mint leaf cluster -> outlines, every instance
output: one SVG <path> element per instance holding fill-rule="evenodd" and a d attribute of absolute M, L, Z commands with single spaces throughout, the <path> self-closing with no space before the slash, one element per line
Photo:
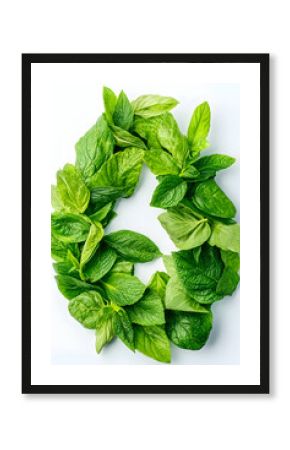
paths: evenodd
<path fill-rule="evenodd" d="M 51 251 L 58 289 L 69 300 L 68 307 L 69 313 L 86 328 L 96 330 L 96 349 L 98 353 L 115 338 L 119 338 L 131 351 L 137 350 L 150 357 L 162 362 L 171 362 L 171 343 L 181 348 L 197 350 L 204 346 L 212 329 L 213 317 L 210 307 L 213 303 L 234 292 L 239 282 L 239 224 L 235 221 L 236 207 L 215 181 L 216 173 L 231 166 L 236 161 L 231 156 L 216 154 L 201 157 L 200 153 L 209 146 L 210 108 L 206 101 L 194 110 L 189 125 L 187 135 L 183 135 L 171 111 L 179 102 L 173 98 L 156 95 L 143 95 L 131 102 L 122 90 L 118 96 L 106 86 L 103 90 L 104 113 L 76 144 L 76 160 L 74 165 L 67 164 L 57 172 L 56 183 L 52 188 Z M 152 195 L 150 206 L 165 209 L 159 217 L 160 223 L 178 249 L 170 255 L 162 255 L 157 245 L 146 236 L 129 230 L 122 230 L 107 234 L 106 227 L 116 215 L 114 209 L 117 202 L 133 195 L 144 163 L 157 177 L 159 183 Z M 134 264 L 151 261 L 162 256 L 167 272 L 156 272 L 146 287 L 134 274 Z"/>

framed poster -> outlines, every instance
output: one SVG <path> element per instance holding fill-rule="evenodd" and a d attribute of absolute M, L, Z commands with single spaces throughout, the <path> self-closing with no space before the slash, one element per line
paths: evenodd
<path fill-rule="evenodd" d="M 22 393 L 269 393 L 269 54 L 23 54 L 22 70 L 23 182 L 23 260 Z"/>

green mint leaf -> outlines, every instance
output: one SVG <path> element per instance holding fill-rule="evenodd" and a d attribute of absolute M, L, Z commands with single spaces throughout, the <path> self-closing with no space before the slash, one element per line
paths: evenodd
<path fill-rule="evenodd" d="M 186 138 L 182 135 L 174 118 L 171 113 L 167 113 L 162 116 L 162 121 L 158 128 L 157 136 L 160 143 L 162 147 L 169 151 L 172 155 L 178 166 L 182 168 L 185 162 L 188 157 L 188 146 Z"/>
<path fill-rule="evenodd" d="M 104 162 L 113 154 L 114 146 L 114 140 L 113 135 L 104 116 L 101 116 L 96 123 L 77 143 L 75 147 L 76 151 L 76 166 L 82 174 L 83 178 L 88 186 L 90 188 L 94 187 L 93 181 L 93 177 L 101 167 Z"/>
<path fill-rule="evenodd" d="M 195 205 L 202 211 L 213 216 L 223 218 L 233 218 L 236 213 L 236 209 L 234 205 L 213 179 L 205 181 L 198 184 L 194 192 L 192 200 Z"/>
<path fill-rule="evenodd" d="M 110 306 L 105 306 L 97 312 L 96 317 L 96 349 L 97 353 L 100 353 L 103 347 L 111 341 L 115 335 L 113 327 L 113 317 L 116 311 Z"/>
<path fill-rule="evenodd" d="M 216 171 L 223 170 L 231 166 L 235 162 L 235 158 L 231 157 L 227 155 L 217 154 L 212 154 L 214 155 L 205 156 L 201 158 L 198 159 L 195 163 L 195 167 L 201 172 L 207 171 L 211 171 L 216 172 Z"/>
<path fill-rule="evenodd" d="M 188 130 L 188 140 L 191 152 L 201 151 L 208 146 L 207 138 L 210 128 L 210 120 L 211 116 L 209 104 L 206 102 L 204 102 L 195 109 L 190 122 Z"/>
<path fill-rule="evenodd" d="M 191 209 L 184 205 L 181 204 L 177 207 L 168 209 L 166 213 L 161 214 L 158 218 L 162 226 L 167 232 L 174 243 L 179 249 L 186 250 L 196 247 L 198 247 L 208 240 L 211 233 L 211 229 L 208 223 L 208 220 L 204 218 L 197 218 Z"/>
<path fill-rule="evenodd" d="M 68 251 L 69 249 L 73 254 L 78 255 L 78 248 L 77 244 L 72 244 L 64 242 L 58 239 L 57 238 L 57 237 L 52 234 L 51 237 L 51 256 L 54 260 L 58 262 L 62 262 L 67 261 L 67 257 Z"/>
<path fill-rule="evenodd" d="M 103 279 L 101 283 L 109 300 L 116 304 L 120 306 L 129 305 L 136 303 L 142 296 L 145 290 L 145 287 L 138 278 L 132 275 L 127 274 L 123 273 L 113 273 L 108 275 Z"/>
<path fill-rule="evenodd" d="M 115 93 L 109 88 L 104 86 L 103 89 L 103 101 L 105 110 L 105 114 L 107 121 L 109 124 L 113 124 L 113 115 L 116 105 L 117 101 L 117 97 Z"/>
<path fill-rule="evenodd" d="M 128 230 L 119 230 L 121 231 L 114 232 L 105 236 L 104 241 L 111 247 L 115 249 L 120 256 L 128 261 L 133 262 L 148 262 L 153 260 L 161 255 L 160 251 L 154 242 L 147 237 L 141 234 Z"/>
<path fill-rule="evenodd" d="M 111 273 L 123 273 L 134 274 L 134 264 L 131 262 L 120 259 L 117 259 L 116 263 L 114 265 L 111 270 Z M 113 249 L 110 250 L 114 251 Z"/>
<path fill-rule="evenodd" d="M 142 138 L 147 141 L 148 148 L 152 148 L 157 149 L 162 147 L 159 141 L 157 136 L 159 127 L 163 119 L 163 115 L 159 115 L 161 116 L 154 117 L 147 119 L 141 118 L 139 117 L 134 120 L 133 127 L 133 131 L 137 134 Z"/>
<path fill-rule="evenodd" d="M 101 187 L 96 187 L 91 190 L 91 197 L 89 207 L 91 215 L 108 205 L 108 203 L 112 203 L 119 198 L 124 196 L 126 191 L 126 187 L 108 186 L 99 186 Z"/>
<path fill-rule="evenodd" d="M 186 179 L 193 180 L 199 179 L 200 175 L 200 172 L 192 165 L 188 165 L 181 171 L 180 175 L 181 177 Z"/>
<path fill-rule="evenodd" d="M 85 282 L 78 279 L 73 276 L 67 275 L 57 275 L 56 278 L 58 286 L 58 288 L 65 298 L 70 299 L 68 300 L 72 299 L 86 291 L 98 289 L 97 287 Z"/>
<path fill-rule="evenodd" d="M 93 213 L 94 214 L 89 215 L 90 220 L 95 223 L 102 222 L 107 218 L 109 214 L 112 210 L 113 206 L 113 202 L 110 202 Z"/>
<path fill-rule="evenodd" d="M 215 222 L 212 227 L 212 232 L 209 240 L 209 244 L 220 248 L 223 250 L 228 250 L 234 252 L 240 252 L 240 224 L 229 224 L 229 225 L 218 222 Z"/>
<path fill-rule="evenodd" d="M 217 294 L 224 295 L 222 296 L 228 295 L 232 295 L 232 294 L 236 289 L 239 283 L 240 278 L 238 273 L 235 271 L 230 267 L 225 267 L 221 277 L 219 281 L 218 282 L 216 290 Z"/>
<path fill-rule="evenodd" d="M 134 114 L 141 117 L 148 118 L 159 115 L 174 108 L 178 103 L 178 101 L 171 97 L 166 97 L 158 95 L 143 95 L 134 100 L 132 104 L 134 110 Z"/>
<path fill-rule="evenodd" d="M 113 130 L 113 135 L 117 146 L 122 148 L 126 148 L 133 147 L 141 149 L 146 150 L 146 147 L 144 143 L 141 139 L 136 136 L 133 135 L 127 131 L 119 127 L 115 126 L 111 126 L 112 132 Z"/>
<path fill-rule="evenodd" d="M 51 226 L 53 235 L 59 240 L 68 243 L 74 243 L 81 242 L 85 241 L 90 229 L 91 223 L 89 219 L 86 216 L 78 214 L 56 212 L 51 215 Z"/>
<path fill-rule="evenodd" d="M 96 328 L 96 322 L 97 314 L 104 305 L 101 295 L 95 291 L 86 291 L 74 298 L 69 302 L 68 307 L 70 314 L 85 327 L 91 329 Z"/>
<path fill-rule="evenodd" d="M 134 116 L 134 112 L 130 102 L 127 97 L 123 90 L 121 92 L 118 97 L 117 101 L 113 115 L 113 121 L 115 125 L 123 129 L 128 130 L 132 125 Z"/>
<path fill-rule="evenodd" d="M 166 286 L 169 280 L 169 276 L 165 272 L 161 272 L 157 271 L 152 276 L 149 282 L 148 287 L 150 291 L 156 293 L 162 300 L 164 303 Z"/>
<path fill-rule="evenodd" d="M 80 266 L 80 268 L 81 272 L 83 268 L 86 263 L 91 259 L 95 252 L 99 244 L 99 243 L 103 237 L 104 233 L 102 225 L 99 223 L 93 223 L 90 228 L 89 233 L 85 242 L 81 253 Z"/>
<path fill-rule="evenodd" d="M 105 187 L 122 188 L 124 197 L 127 197 L 133 194 L 135 188 L 139 180 L 144 156 L 143 151 L 137 148 L 130 148 L 115 154 L 107 161 L 103 165 L 99 172 L 95 175 L 93 180 L 95 187 Z"/>
<path fill-rule="evenodd" d="M 85 211 L 88 205 L 90 198 L 90 193 L 88 189 L 82 179 L 81 174 L 74 166 L 70 164 L 66 164 L 63 169 L 57 172 L 57 187 L 53 187 L 54 206 L 56 206 L 60 209 L 67 212 L 76 213 L 81 213 Z"/>
<path fill-rule="evenodd" d="M 144 327 L 139 325 L 134 325 L 135 344 L 135 348 L 140 352 L 156 360 L 161 362 L 165 362 L 169 363 L 171 360 L 171 356 L 170 343 L 165 332 L 163 327 L 158 325 L 154 326 L 148 326 Z"/>
<path fill-rule="evenodd" d="M 118 309 L 113 316 L 113 326 L 114 332 L 118 338 L 122 340 L 122 341 L 127 347 L 133 351 L 135 351 L 134 336 L 134 332 L 133 327 L 127 314 L 125 310 L 121 309 Z"/>
<path fill-rule="evenodd" d="M 186 193 L 187 189 L 187 183 L 179 177 L 174 175 L 167 175 L 163 177 L 160 183 L 156 188 L 153 194 L 150 204 L 152 206 L 160 208 L 167 208 L 175 206 L 182 200 Z"/>
<path fill-rule="evenodd" d="M 173 310 L 183 311 L 187 312 L 208 313 L 208 310 L 197 302 L 192 299 L 187 293 L 180 282 L 177 277 L 171 277 L 166 287 L 165 300 L 165 305 L 166 309 Z"/>
<path fill-rule="evenodd" d="M 147 165 L 153 174 L 157 175 L 178 175 L 179 169 L 171 155 L 165 151 L 161 149 L 153 149 L 145 152 L 144 156 L 144 160 Z"/>
<path fill-rule="evenodd" d="M 89 280 L 90 282 L 94 283 L 98 281 L 104 277 L 112 268 L 117 258 L 117 254 L 113 249 L 109 248 L 105 248 L 102 246 L 98 248 L 96 252 L 87 264 L 83 268 L 82 272 L 85 279 Z"/>
<path fill-rule="evenodd" d="M 193 313 L 174 311 L 168 311 L 166 315 L 166 331 L 169 338 L 175 345 L 181 348 L 193 350 L 198 350 L 204 346 L 209 336 L 212 326 L 212 314 L 210 311 L 206 314 Z"/>
<path fill-rule="evenodd" d="M 240 258 L 239 253 L 236 253 L 231 251 L 227 251 L 221 250 L 221 257 L 223 262 L 225 266 L 232 268 L 235 272 L 238 272 L 240 268 Z"/>
<path fill-rule="evenodd" d="M 145 326 L 158 325 L 164 324 L 165 322 L 164 310 L 161 298 L 155 293 L 148 291 L 145 292 L 144 296 L 135 304 L 126 308 L 128 314 L 131 322 L 141 325 Z"/>

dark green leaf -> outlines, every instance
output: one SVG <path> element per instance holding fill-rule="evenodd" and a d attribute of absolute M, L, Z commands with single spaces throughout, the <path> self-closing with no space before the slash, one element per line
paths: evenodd
<path fill-rule="evenodd" d="M 219 281 L 216 290 L 217 294 L 224 295 L 232 295 L 232 294 L 236 289 L 239 283 L 240 278 L 238 273 L 234 271 L 231 267 L 225 267 L 225 268 Z"/>
<path fill-rule="evenodd" d="M 221 257 L 223 262 L 225 266 L 232 268 L 235 272 L 238 272 L 240 267 L 240 258 L 239 254 L 231 251 L 227 251 L 221 250 Z"/>
<path fill-rule="evenodd" d="M 83 269 L 83 274 L 85 278 L 94 283 L 98 281 L 106 275 L 110 271 L 114 264 L 117 258 L 117 254 L 113 249 L 109 248 L 105 248 L 101 246 L 90 260 Z"/>
<path fill-rule="evenodd" d="M 104 305 L 101 295 L 95 291 L 88 291 L 81 294 L 74 298 L 69 302 L 68 307 L 70 314 L 84 326 L 84 327 L 92 329 L 96 328 L 96 322 L 97 314 Z"/>
<path fill-rule="evenodd" d="M 124 310 L 120 308 L 119 310 L 114 313 L 113 318 L 113 326 L 114 332 L 123 342 L 127 347 L 133 351 L 135 350 L 134 337 L 134 332 L 133 327 L 125 310 Z"/>
<path fill-rule="evenodd" d="M 195 180 L 199 178 L 200 176 L 200 172 L 192 165 L 187 165 L 182 171 L 180 174 L 181 177 L 187 179 L 191 180 Z"/>
<path fill-rule="evenodd" d="M 146 262 L 151 261 L 161 255 L 160 251 L 153 241 L 152 241 L 147 237 L 141 234 L 128 230 L 121 230 L 116 232 L 106 235 L 104 239 L 108 245 L 116 250 L 118 254 L 128 261 L 135 262 Z"/>
<path fill-rule="evenodd" d="M 105 277 L 101 282 L 104 289 L 108 298 L 114 303 L 120 306 L 129 305 L 136 303 L 142 296 L 145 290 L 145 287 L 138 278 L 132 275 L 127 274 L 123 273 L 112 273 Z"/>
<path fill-rule="evenodd" d="M 232 202 L 220 188 L 212 178 L 211 180 L 205 181 L 198 184 L 195 190 L 194 195 L 192 199 L 195 205 L 201 210 L 213 216 L 224 218 L 233 218 L 236 213 L 236 209 Z"/>
<path fill-rule="evenodd" d="M 56 278 L 59 290 L 63 295 L 64 297 L 68 299 L 72 299 L 77 296 L 86 291 L 91 290 L 97 289 L 97 287 L 85 282 L 78 279 L 72 276 L 66 275 L 57 275 Z"/>
<path fill-rule="evenodd" d="M 158 361 L 170 363 L 171 357 L 170 344 L 165 332 L 162 326 L 147 326 L 145 327 L 137 325 L 134 327 L 135 343 L 135 348 L 142 353 Z"/>
<path fill-rule="evenodd" d="M 163 208 L 167 208 L 175 206 L 182 200 L 186 193 L 187 189 L 187 183 L 177 176 L 173 175 L 167 175 L 163 177 L 163 178 L 160 184 L 158 185 L 153 194 L 150 205 L 156 207 Z"/>
<path fill-rule="evenodd" d="M 51 215 L 51 222 L 52 232 L 55 237 L 59 240 L 64 242 L 71 243 L 81 242 L 85 241 L 90 229 L 91 223 L 89 219 L 84 215 L 68 213 L 58 213 L 56 212 Z"/>
<path fill-rule="evenodd" d="M 89 216 L 90 220 L 95 223 L 101 222 L 105 220 L 111 211 L 113 207 L 113 202 L 109 202 L 111 203 L 108 203 L 104 206 L 99 209 Z"/>
<path fill-rule="evenodd" d="M 166 315 L 166 331 L 169 338 L 175 345 L 181 348 L 193 350 L 198 350 L 204 346 L 209 336 L 212 326 L 212 314 L 210 311 L 206 314 L 192 313 L 186 312 L 168 311 Z"/>
<path fill-rule="evenodd" d="M 118 97 L 117 101 L 113 115 L 113 120 L 115 125 L 123 129 L 128 130 L 131 126 L 133 122 L 134 112 L 130 102 L 129 101 L 124 91 L 121 91 L 121 92 Z"/>
<path fill-rule="evenodd" d="M 108 186 L 102 186 L 100 187 L 96 187 L 91 190 L 90 209 L 95 212 L 106 206 L 108 203 L 113 202 L 119 198 L 124 196 L 126 192 L 126 187 Z"/>

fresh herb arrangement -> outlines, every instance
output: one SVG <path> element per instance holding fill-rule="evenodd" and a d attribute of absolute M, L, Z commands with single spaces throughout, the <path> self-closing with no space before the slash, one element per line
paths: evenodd
<path fill-rule="evenodd" d="M 104 87 L 103 94 L 105 112 L 77 143 L 75 165 L 67 164 L 57 172 L 57 183 L 52 187 L 51 250 L 59 290 L 68 300 L 69 313 L 85 327 L 96 331 L 96 351 L 98 352 L 116 336 L 132 351 L 137 350 L 150 357 L 162 362 L 171 362 L 170 342 L 183 349 L 198 350 L 204 346 L 212 329 L 213 317 L 210 307 L 213 303 L 234 292 L 239 282 L 239 224 L 235 221 L 236 207 L 215 181 L 216 173 L 231 166 L 235 160 L 230 156 L 218 154 L 200 157 L 200 152 L 209 146 L 207 139 L 210 127 L 210 107 L 206 101 L 194 110 L 186 136 L 182 134 L 171 111 L 178 103 L 174 98 L 146 94 L 130 102 L 123 90 L 117 97 L 111 89 Z M 169 255 L 162 255 L 157 245 L 144 235 L 128 230 L 122 230 L 107 234 L 105 228 L 116 215 L 114 208 L 118 199 L 133 196 L 144 162 L 156 176 L 159 183 L 152 196 L 151 206 L 165 209 L 158 219 L 178 250 Z M 156 272 L 146 287 L 134 274 L 134 263 L 147 262 L 162 256 L 167 272 Z"/>

